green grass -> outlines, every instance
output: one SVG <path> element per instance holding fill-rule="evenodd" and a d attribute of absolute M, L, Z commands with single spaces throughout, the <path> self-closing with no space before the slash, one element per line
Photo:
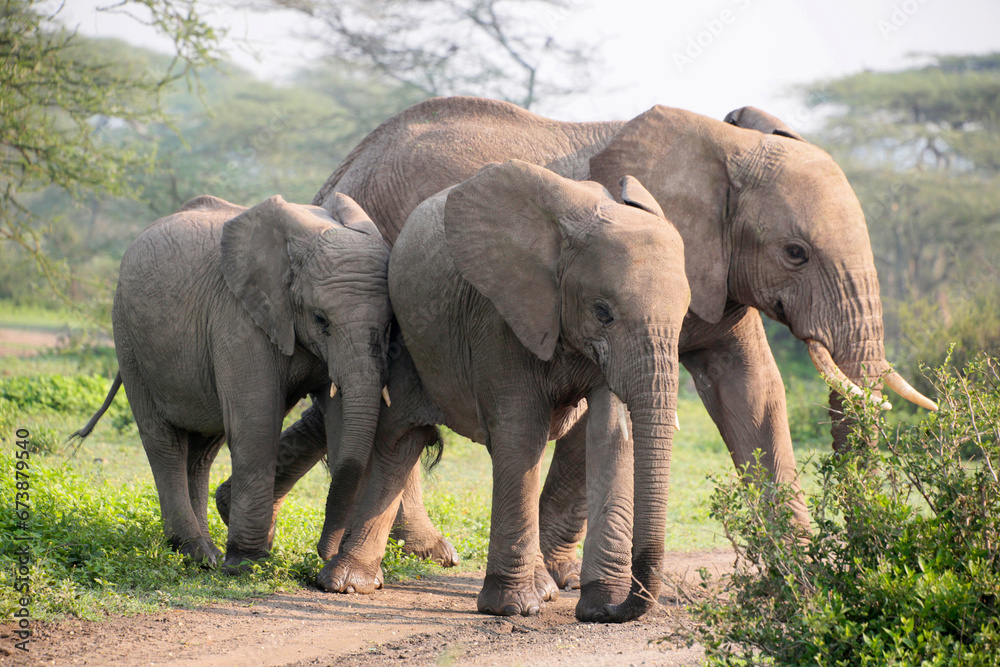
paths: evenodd
<path fill-rule="evenodd" d="M 69 614 L 94 619 L 110 613 L 140 612 L 170 606 L 189 607 L 221 599 L 255 596 L 308 585 L 322 565 L 314 548 L 321 529 L 329 476 L 325 466 L 316 466 L 292 491 L 279 516 L 273 557 L 246 577 L 233 578 L 202 569 L 171 552 L 165 543 L 152 476 L 133 421 L 122 416 L 129 414 L 124 392 L 75 454 L 61 446 L 67 435 L 81 427 L 102 402 L 115 370 L 107 349 L 94 355 L 55 353 L 27 359 L 0 359 L 0 430 L 6 440 L 0 444 L 0 466 L 11 472 L 15 447 L 9 434 L 16 428 L 27 428 L 46 445 L 31 457 L 32 530 L 35 559 L 31 576 L 36 592 L 34 618 L 51 618 Z M 674 443 L 666 549 L 692 551 L 726 547 L 719 525 L 707 515 L 714 486 L 706 477 L 732 468 L 730 457 L 707 413 L 693 392 L 683 392 L 678 405 L 682 428 Z M 432 520 L 460 552 L 462 570 L 475 570 L 486 566 L 492 486 L 491 462 L 486 449 L 442 428 L 446 448 L 441 463 L 425 477 L 425 501 Z M 392 544 L 383 564 L 387 582 L 436 572 L 436 566 L 403 555 L 400 546 Z M 4 539 L 0 553 L 0 618 L 10 617 L 15 600 L 9 583 L 13 543 Z M 0 484 L 3 496 L 0 518 L 4 535 L 12 535 L 14 479 L 7 473 Z M 212 470 L 211 492 L 231 474 L 228 450 L 223 447 Z M 213 506 L 208 510 L 213 540 L 222 547 L 227 531 Z M 543 476 L 553 452 L 549 446 L 543 462 Z M 290 424 L 302 412 L 300 407 L 285 421 Z"/>
<path fill-rule="evenodd" d="M 82 320 L 79 314 L 67 309 L 55 309 L 32 305 L 17 304 L 8 300 L 0 300 L 0 327 L 7 328 L 42 330 L 53 332 L 82 327 Z"/>

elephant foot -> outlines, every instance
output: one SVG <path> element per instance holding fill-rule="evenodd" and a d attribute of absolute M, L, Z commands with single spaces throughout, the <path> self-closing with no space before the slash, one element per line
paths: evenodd
<path fill-rule="evenodd" d="M 544 601 L 553 601 L 559 598 L 559 588 L 553 578 L 545 567 L 537 566 L 535 572 L 534 581 L 536 590 L 538 591 Z"/>
<path fill-rule="evenodd" d="M 176 551 L 207 568 L 215 568 L 219 560 L 222 556 L 222 552 L 215 545 L 210 538 L 202 536 L 185 540 L 181 540 L 178 538 L 169 538 L 168 541 L 172 549 Z"/>
<path fill-rule="evenodd" d="M 477 609 L 481 613 L 503 616 L 530 616 L 539 614 L 546 601 L 558 598 L 558 589 L 546 570 L 541 569 L 536 571 L 531 583 L 526 585 L 505 584 L 499 575 L 487 574 L 477 601 Z"/>
<path fill-rule="evenodd" d="M 546 561 L 546 567 L 548 572 L 554 581 L 556 586 L 563 590 L 580 589 L 580 582 L 581 564 L 579 560 L 573 559 L 574 560 Z"/>
<path fill-rule="evenodd" d="M 231 478 L 217 487 L 215 494 L 215 499 L 217 510 L 225 525 L 229 525 L 231 501 Z M 284 497 L 274 502 L 271 526 L 268 533 L 268 541 L 269 549 L 273 542 L 276 526 L 276 518 L 280 507 L 283 502 Z"/>
<path fill-rule="evenodd" d="M 584 622 L 612 622 L 609 608 L 618 607 L 628 596 L 631 587 L 628 582 L 612 584 L 602 581 L 593 581 L 582 585 L 580 597 L 575 612 L 577 620 Z"/>
<path fill-rule="evenodd" d="M 252 570 L 255 562 L 269 558 L 269 552 L 265 550 L 247 550 L 229 544 L 222 570 L 227 575 L 238 575 Z"/>
<path fill-rule="evenodd" d="M 229 519 L 231 500 L 231 477 L 216 488 L 215 495 L 215 501 L 218 512 L 225 525 L 229 526 Z"/>
<path fill-rule="evenodd" d="M 408 554 L 414 555 L 422 559 L 429 559 L 443 567 L 455 567 L 459 562 L 459 556 L 454 546 L 440 534 L 429 541 L 403 539 L 403 551 Z"/>
<path fill-rule="evenodd" d="M 329 592 L 370 594 L 383 587 L 384 579 L 383 573 L 379 562 L 367 566 L 349 556 L 339 554 L 326 562 L 316 579 L 316 583 L 318 587 Z"/>

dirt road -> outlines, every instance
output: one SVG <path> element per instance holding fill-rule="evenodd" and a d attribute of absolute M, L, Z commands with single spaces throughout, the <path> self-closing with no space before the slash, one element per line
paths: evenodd
<path fill-rule="evenodd" d="M 167 665 L 179 667 L 230 666 L 396 665 L 401 664 L 471 666 L 500 665 L 697 665 L 703 653 L 699 648 L 674 648 L 651 642 L 687 622 L 687 617 L 670 596 L 661 597 L 662 606 L 636 622 L 620 625 L 580 624 L 573 618 L 578 591 L 564 592 L 537 617 L 505 619 L 476 614 L 476 597 L 484 574 L 463 572 L 395 584 L 370 596 L 332 595 L 314 589 L 275 595 L 265 599 L 213 605 L 195 610 L 170 610 L 156 615 L 109 619 L 103 622 L 69 620 L 57 623 L 37 623 L 28 655 L 14 649 L 10 626 L 0 626 L 0 663 L 14 665 Z M 726 552 L 668 554 L 666 572 L 693 580 L 700 566 L 719 573 L 732 567 L 733 556 Z"/>
<path fill-rule="evenodd" d="M 53 347 L 58 343 L 63 334 L 55 332 L 30 329 L 0 328 L 0 357 L 7 356 L 35 356 L 40 350 Z"/>

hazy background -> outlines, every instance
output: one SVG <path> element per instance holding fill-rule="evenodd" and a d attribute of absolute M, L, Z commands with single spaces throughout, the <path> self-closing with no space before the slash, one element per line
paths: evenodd
<path fill-rule="evenodd" d="M 703 2 L 640 0 L 572 1 L 567 9 L 547 8 L 527 15 L 556 38 L 587 41 L 596 60 L 594 83 L 586 93 L 566 100 L 543 101 L 538 110 L 564 120 L 627 119 L 657 104 L 665 104 L 720 118 L 733 108 L 748 105 L 763 107 L 796 126 L 809 128 L 810 115 L 789 87 L 867 69 L 894 69 L 913 64 L 918 54 L 979 53 L 1000 49 L 1000 4 L 992 0 L 803 0 L 730 0 Z M 300 38 L 310 30 L 309 18 L 290 10 L 260 12 L 216 2 L 204 2 L 207 20 L 229 30 L 224 49 L 231 61 L 264 80 L 287 81 L 295 70 L 319 57 L 324 46 Z M 74 0 L 67 4 L 66 20 L 87 35 L 118 38 L 140 47 L 168 51 L 172 45 L 169 39 L 125 16 L 94 10 L 112 4 L 107 0 Z"/>
<path fill-rule="evenodd" d="M 731 110 L 750 104 L 772 112 L 831 154 L 848 176 L 866 213 L 881 284 L 890 359 L 922 388 L 920 363 L 940 364 L 954 343 L 957 364 L 978 350 L 1000 351 L 1000 3 L 983 0 L 808 1 L 736 0 L 698 2 L 519 0 L 73 0 L 62 6 L 46 0 L 11 0 L 25 26 L 6 18 L 5 31 L 42 40 L 75 33 L 48 63 L 21 52 L 0 53 L 16 66 L 0 72 L 0 105 L 17 111 L 2 118 L 6 135 L 18 138 L 0 167 L 10 186 L 0 196 L 0 321 L 44 328 L 57 321 L 70 349 L 104 350 L 105 372 L 113 376 L 114 356 L 106 347 L 120 255 L 142 229 L 197 195 L 212 194 L 248 207 L 278 192 L 290 201 L 309 202 L 343 158 L 371 130 L 398 111 L 432 95 L 467 94 L 504 99 L 538 113 L 565 120 L 629 119 L 657 103 L 680 107 L 721 119 Z M 789 383 L 791 410 L 803 413 L 807 438 L 821 433 L 825 388 L 787 328 L 767 322 L 773 347 Z M 53 15 L 32 28 L 30 16 Z"/>

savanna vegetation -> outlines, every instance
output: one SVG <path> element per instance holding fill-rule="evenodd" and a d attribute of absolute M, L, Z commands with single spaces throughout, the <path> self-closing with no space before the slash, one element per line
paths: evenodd
<path fill-rule="evenodd" d="M 276 85 L 218 61 L 218 35 L 199 17 L 195 0 L 136 0 L 177 44 L 175 57 L 67 33 L 32 0 L 0 2 L 0 180 L 0 327 L 62 332 L 61 347 L 32 358 L 0 358 L 0 528 L 0 618 L 10 618 L 18 601 L 11 585 L 17 534 L 30 536 L 34 618 L 73 614 L 89 617 L 271 592 L 307 584 L 320 566 L 314 547 L 322 519 L 328 473 L 320 465 L 301 482 L 283 509 L 273 558 L 246 577 L 230 578 L 186 562 L 168 549 L 162 536 L 156 492 L 123 392 L 83 447 L 66 451 L 62 443 L 100 404 L 117 368 L 108 340 L 109 308 L 121 253 L 145 225 L 206 191 L 245 206 L 279 192 L 291 201 L 309 202 L 320 184 L 360 138 L 391 114 L 433 93 L 492 94 L 532 107 L 539 97 L 569 92 L 548 78 L 544 50 L 569 57 L 579 45 L 553 46 L 488 1 L 472 14 L 453 1 L 454 20 L 439 27 L 485 53 L 477 79 L 453 56 L 455 50 L 387 52 L 388 36 L 403 42 L 422 17 L 402 10 L 406 3 L 380 3 L 382 35 L 358 18 L 351 2 L 340 13 L 321 3 L 282 3 L 326 20 L 332 56 Z M 791 533 L 780 503 L 782 488 L 747 487 L 724 475 L 733 465 L 689 381 L 683 382 L 673 469 L 668 549 L 694 550 L 735 544 L 744 564 L 723 586 L 729 594 L 694 607 L 703 624 L 698 638 L 722 665 L 767 660 L 787 664 L 973 664 L 998 650 L 997 477 L 1000 397 L 995 370 L 1000 344 L 1000 56 L 929 57 L 905 71 L 861 73 L 805 87 L 797 93 L 824 121 L 809 138 L 829 150 L 844 168 L 865 208 L 882 286 L 889 359 L 927 395 L 941 395 L 942 413 L 930 415 L 899 409 L 887 416 L 856 414 L 861 431 L 880 447 L 840 459 L 828 457 L 827 389 L 788 330 L 776 324 L 768 328 L 786 384 L 793 440 L 803 466 L 818 537 L 806 545 Z M 483 449 L 446 432 L 444 460 L 426 479 L 430 515 L 455 544 L 466 568 L 484 565 L 489 522 L 489 458 Z M 435 566 L 409 558 L 394 544 L 385 563 L 387 578 L 423 575 Z M 14 506 L 17 492 L 30 491 L 31 513 L 23 527 Z M 213 469 L 213 487 L 229 476 L 225 449 Z M 22 460 L 30 471 L 30 489 L 19 489 L 13 472 Z M 214 540 L 224 544 L 225 527 L 210 509 Z M 22 450 L 14 434 L 22 427 L 32 434 Z M 560 2 L 539 2 L 557 13 Z"/>
<path fill-rule="evenodd" d="M 694 635 L 706 648 L 710 665 L 995 665 L 1000 648 L 1000 419 L 1000 360 L 979 354 L 958 370 L 945 364 L 926 376 L 940 400 L 940 411 L 891 428 L 877 412 L 852 402 L 846 413 L 857 421 L 855 448 L 843 455 L 821 453 L 809 465 L 817 487 L 808 497 L 815 528 L 810 540 L 802 540 L 783 501 L 793 492 L 789 487 L 767 482 L 757 486 L 745 485 L 736 474 L 716 475 L 710 515 L 720 521 L 738 556 L 736 572 L 719 582 L 703 571 L 703 587 L 721 583 L 721 594 L 692 605 L 698 621 Z"/>

